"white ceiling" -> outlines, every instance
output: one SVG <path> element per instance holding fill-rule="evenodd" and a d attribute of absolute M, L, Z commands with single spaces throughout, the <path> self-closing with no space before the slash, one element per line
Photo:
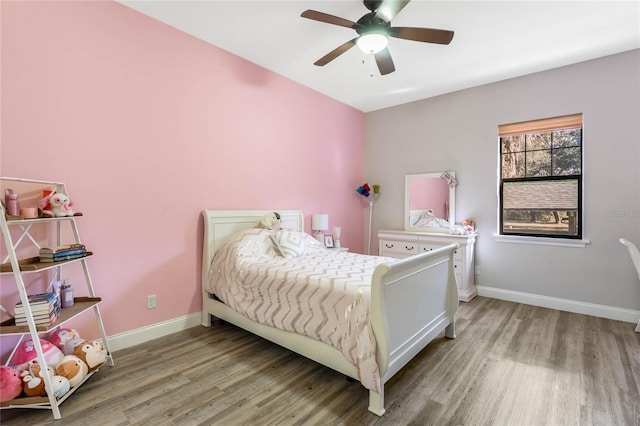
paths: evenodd
<path fill-rule="evenodd" d="M 308 8 L 356 21 L 368 11 L 361 1 L 349 0 L 282 1 L 152 0 L 119 0 L 120 3 L 351 106 L 366 112 L 489 83 L 634 49 L 640 48 L 640 4 L 639 0 L 613 1 L 536 1 L 532 0 L 492 1 L 475 0 L 467 1 L 450 0 L 446 1 L 413 0 L 392 21 L 392 26 L 426 27 L 452 30 L 456 33 L 451 43 L 445 46 L 391 38 L 388 45 L 397 71 L 382 77 L 374 63 L 371 77 L 371 63 L 356 46 L 323 67 L 313 66 L 314 62 L 339 45 L 355 37 L 356 33 L 351 29 L 301 18 L 300 14 Z"/>

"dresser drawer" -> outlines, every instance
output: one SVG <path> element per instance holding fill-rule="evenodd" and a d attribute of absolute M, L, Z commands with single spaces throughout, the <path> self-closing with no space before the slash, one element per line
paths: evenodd
<path fill-rule="evenodd" d="M 380 253 L 383 255 L 389 255 L 394 256 L 390 253 L 396 253 L 404 256 L 418 254 L 418 244 L 415 242 L 402 241 L 386 240 L 380 240 Z"/>
<path fill-rule="evenodd" d="M 440 247 L 442 247 L 441 245 L 437 245 L 424 243 L 420 243 L 419 246 L 419 252 L 422 253 L 431 251 Z"/>
<path fill-rule="evenodd" d="M 438 248 L 443 247 L 443 245 L 424 243 L 420 243 L 419 246 L 418 252 L 421 253 L 428 252 Z M 454 253 L 454 261 L 458 261 L 461 262 L 462 260 L 462 252 L 463 248 L 458 248 Z"/>

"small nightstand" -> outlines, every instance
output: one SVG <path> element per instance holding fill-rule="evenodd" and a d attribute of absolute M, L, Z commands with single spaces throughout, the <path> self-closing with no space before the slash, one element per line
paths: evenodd
<path fill-rule="evenodd" d="M 331 248 L 327 248 L 330 250 L 341 252 L 348 252 L 349 250 L 349 248 L 345 247 L 335 247 Z"/>

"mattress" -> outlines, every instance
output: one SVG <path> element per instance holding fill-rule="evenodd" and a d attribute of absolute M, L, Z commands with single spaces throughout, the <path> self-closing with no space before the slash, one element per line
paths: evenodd
<path fill-rule="evenodd" d="M 328 250 L 308 234 L 292 231 L 274 231 L 256 228 L 239 232 L 230 238 L 215 254 L 209 272 L 207 290 L 232 309 L 256 322 L 306 336 L 323 342 L 339 350 L 357 369 L 361 383 L 367 388 L 377 392 L 381 390 L 376 359 L 376 344 L 370 321 L 370 283 L 375 267 L 384 262 L 392 262 L 396 259 Z"/>

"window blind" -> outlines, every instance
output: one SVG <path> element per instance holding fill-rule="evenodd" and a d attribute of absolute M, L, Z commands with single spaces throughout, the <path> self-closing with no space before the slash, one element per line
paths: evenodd
<path fill-rule="evenodd" d="M 543 119 L 523 122 L 500 125 L 498 127 L 500 137 L 507 136 L 556 130 L 562 130 L 580 128 L 582 127 L 582 113 L 576 114 Z"/>

